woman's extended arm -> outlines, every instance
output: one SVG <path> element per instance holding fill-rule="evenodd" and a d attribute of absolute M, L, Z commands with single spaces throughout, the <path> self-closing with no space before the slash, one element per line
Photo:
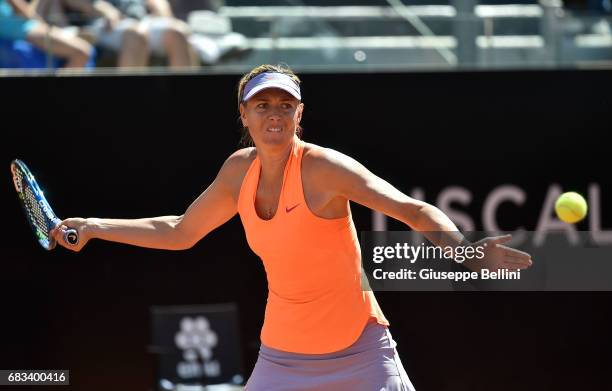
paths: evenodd
<path fill-rule="evenodd" d="M 313 154 L 316 161 L 313 165 L 320 172 L 319 177 L 326 181 L 325 187 L 333 189 L 334 195 L 353 201 L 375 210 L 379 211 L 404 223 L 416 231 L 424 232 L 447 231 L 458 231 L 456 225 L 438 208 L 425 202 L 409 197 L 381 178 L 375 175 L 360 163 L 348 156 L 330 149 L 322 149 Z"/>
<path fill-rule="evenodd" d="M 90 239 L 100 239 L 143 247 L 160 249 L 177 250 L 189 248 L 210 232 L 227 221 L 237 213 L 236 186 L 240 186 L 237 178 L 244 176 L 244 153 L 239 151 L 228 158 L 214 181 L 189 207 L 182 216 L 165 216 L 136 219 L 69 218 L 63 221 L 60 227 L 53 232 L 53 236 L 63 247 L 79 252 Z M 62 231 L 68 228 L 78 229 L 79 235 L 79 243 L 74 246 L 64 243 Z"/>
<path fill-rule="evenodd" d="M 403 222 L 414 230 L 422 233 L 434 244 L 440 246 L 456 246 L 469 244 L 453 222 L 438 208 L 425 202 L 409 197 L 384 180 L 375 175 L 354 159 L 333 150 L 325 149 L 314 154 L 317 161 L 315 165 L 319 171 L 318 175 L 326 181 L 325 187 L 333 189 L 334 195 L 356 202 Z M 489 246 L 486 252 L 491 255 L 489 263 L 482 262 L 479 266 L 466 263 L 468 267 L 480 268 L 484 264 L 491 268 L 525 268 L 531 266 L 531 260 L 529 254 L 501 245 L 509 240 L 510 236 L 506 235 L 501 237 L 486 238 L 472 245 L 478 245 Z"/>

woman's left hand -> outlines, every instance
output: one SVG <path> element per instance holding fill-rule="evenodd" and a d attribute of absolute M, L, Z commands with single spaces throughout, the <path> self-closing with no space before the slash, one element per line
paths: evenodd
<path fill-rule="evenodd" d="M 529 268 L 533 263 L 530 254 L 525 252 L 508 247 L 503 244 L 511 240 L 512 235 L 508 234 L 503 236 L 488 237 L 472 244 L 473 247 L 482 246 L 484 255 L 483 259 L 476 259 L 472 260 L 471 264 L 464 265 L 473 270 L 478 271 L 482 269 L 487 269 L 491 271 L 496 271 L 502 269 L 513 270 Z"/>

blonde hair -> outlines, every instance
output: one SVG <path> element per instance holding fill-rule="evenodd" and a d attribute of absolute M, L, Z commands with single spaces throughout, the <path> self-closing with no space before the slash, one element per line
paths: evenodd
<path fill-rule="evenodd" d="M 269 64 L 265 64 L 256 67 L 247 73 L 243 75 L 239 82 L 238 86 L 237 101 L 239 110 L 244 94 L 244 88 L 249 81 L 260 74 L 268 72 L 280 73 L 288 75 L 299 87 L 301 81 L 297 75 L 285 64 L 273 65 Z M 241 144 L 247 146 L 252 146 L 254 145 L 247 128 L 243 126 L 241 137 Z M 301 139 L 302 129 L 298 124 L 297 134 Z"/>

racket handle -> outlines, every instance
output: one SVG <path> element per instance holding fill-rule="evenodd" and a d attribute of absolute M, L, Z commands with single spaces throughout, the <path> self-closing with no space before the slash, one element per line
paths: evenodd
<path fill-rule="evenodd" d="M 64 234 L 64 238 L 65 242 L 70 244 L 71 245 L 77 245 L 79 240 L 78 233 L 75 229 L 68 229 Z"/>

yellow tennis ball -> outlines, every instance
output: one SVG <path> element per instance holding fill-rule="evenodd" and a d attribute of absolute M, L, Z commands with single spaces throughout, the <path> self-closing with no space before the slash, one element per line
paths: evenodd
<path fill-rule="evenodd" d="M 576 223 L 582 220 L 586 216 L 588 208 L 586 200 L 579 193 L 573 192 L 566 192 L 559 196 L 555 204 L 555 211 L 559 219 L 567 223 Z"/>

